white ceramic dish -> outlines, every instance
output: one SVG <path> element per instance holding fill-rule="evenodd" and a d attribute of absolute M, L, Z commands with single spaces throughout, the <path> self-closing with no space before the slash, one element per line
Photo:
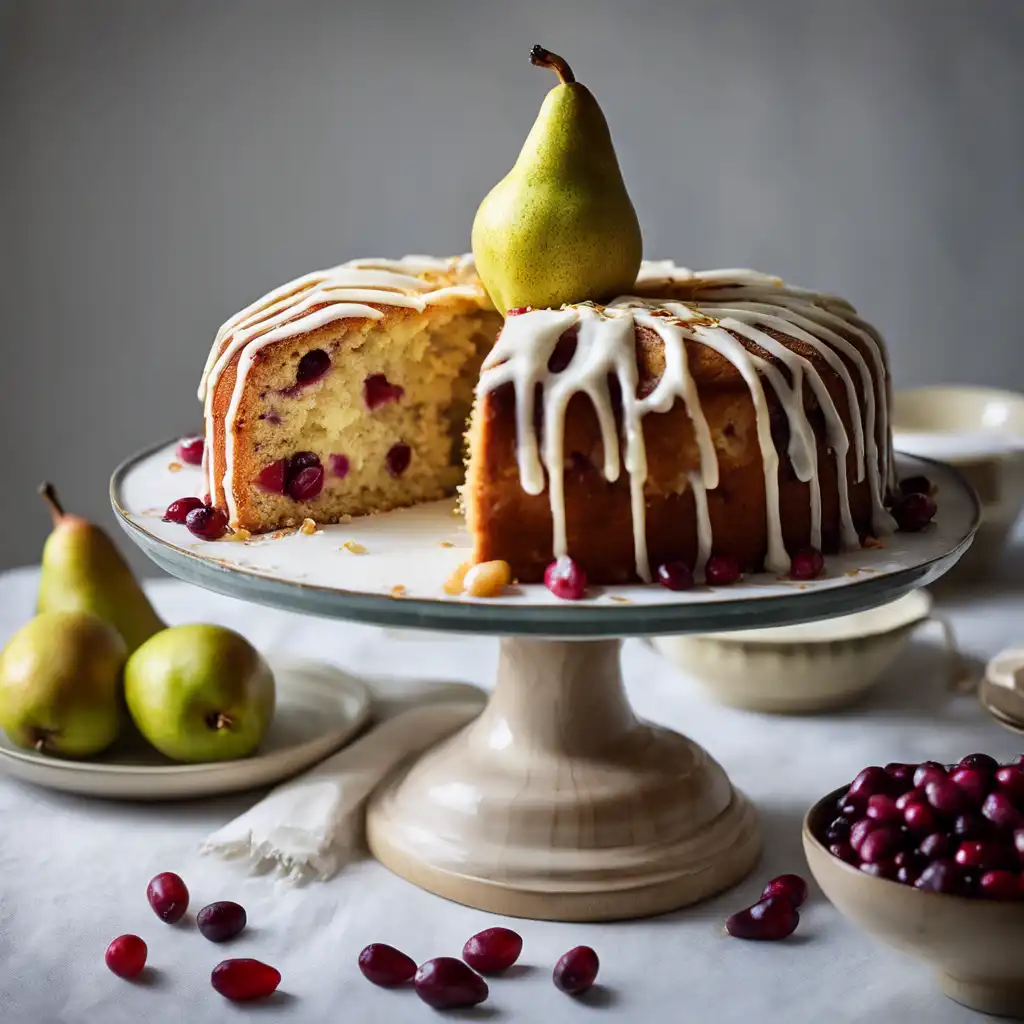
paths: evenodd
<path fill-rule="evenodd" d="M 895 448 L 922 457 L 933 458 L 955 466 L 977 491 L 982 507 L 982 522 L 972 547 L 947 579 L 951 582 L 981 579 L 993 570 L 1024 505 L 1024 395 L 995 389 L 960 386 L 943 386 L 897 391 L 892 412 Z"/>
<path fill-rule="evenodd" d="M 700 635 L 656 638 L 653 646 L 706 687 L 709 693 L 724 704 L 749 710 L 774 713 L 814 713 L 849 704 L 865 694 L 900 653 L 914 628 L 929 617 L 932 603 L 928 592 L 918 589 L 897 600 L 869 610 L 795 626 Z"/>
<path fill-rule="evenodd" d="M 0 731 L 0 769 L 15 778 L 60 791 L 102 798 L 151 801 L 204 797 L 275 784 L 322 760 L 352 738 L 367 721 L 372 701 L 362 682 L 326 664 L 269 657 L 277 685 L 277 709 L 269 733 L 258 751 L 247 759 L 202 764 L 179 764 L 168 761 L 138 737 L 122 740 L 101 759 L 82 761 L 65 760 L 15 747 Z"/>

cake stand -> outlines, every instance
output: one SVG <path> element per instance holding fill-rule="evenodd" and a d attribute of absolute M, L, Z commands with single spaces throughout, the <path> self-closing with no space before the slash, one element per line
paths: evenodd
<path fill-rule="evenodd" d="M 451 500 L 373 516 L 303 534 L 296 530 L 240 541 L 203 542 L 160 516 L 171 499 L 201 491 L 200 470 L 175 463 L 173 445 L 163 445 L 128 460 L 113 475 L 110 498 L 120 523 L 143 550 L 170 574 L 222 594 L 312 614 L 386 626 L 499 635 L 500 648 L 496 687 L 480 718 L 389 779 L 376 793 L 367 817 L 371 851 L 391 870 L 431 892 L 490 912 L 541 919 L 595 921 L 657 914 L 701 900 L 736 884 L 753 868 L 761 848 L 755 811 L 712 757 L 686 737 L 638 719 L 625 698 L 618 653 L 623 637 L 784 625 L 858 611 L 889 601 L 944 574 L 968 548 L 979 521 L 974 492 L 951 468 L 900 456 L 900 476 L 924 473 L 939 485 L 940 516 L 923 534 L 888 537 L 885 546 L 828 558 L 828 577 L 806 584 L 760 574 L 732 587 L 700 587 L 682 594 L 643 584 L 592 589 L 585 601 L 562 603 L 541 586 L 514 587 L 493 600 L 446 596 L 441 584 L 469 554 L 469 536 Z"/>

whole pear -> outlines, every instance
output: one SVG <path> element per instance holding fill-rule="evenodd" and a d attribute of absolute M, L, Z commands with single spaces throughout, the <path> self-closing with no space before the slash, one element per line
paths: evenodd
<path fill-rule="evenodd" d="M 0 654 L 0 727 L 16 745 L 73 758 L 93 756 L 108 747 L 119 734 L 121 679 L 127 655 L 126 645 L 116 630 L 93 614 L 80 611 L 43 611 L 16 633 Z"/>
<path fill-rule="evenodd" d="M 271 670 L 257 650 L 242 636 L 221 626 L 204 624 L 173 627 L 156 634 L 130 656 L 125 671 L 125 699 L 135 726 L 154 747 L 173 760 L 187 762 L 210 762 L 245 757 L 257 747 L 268 730 L 275 707 L 275 687 Z"/>
<path fill-rule="evenodd" d="M 496 308 L 503 313 L 518 307 L 548 308 L 575 302 L 607 299 L 632 291 L 641 262 L 642 240 L 637 216 L 625 187 L 605 117 L 592 93 L 575 79 L 564 59 L 535 45 L 530 55 L 533 64 L 552 68 L 561 80 L 548 94 L 512 170 L 489 192 L 477 211 L 472 230 L 472 248 L 477 270 Z"/>
<path fill-rule="evenodd" d="M 127 564 L 105 531 L 81 517 L 64 512 L 52 484 L 47 483 L 40 486 L 40 493 L 49 506 L 53 520 L 53 529 L 44 546 L 41 578 L 37 604 L 37 611 L 88 611 L 106 621 L 120 633 L 131 652 L 165 626 L 152 607 Z"/>

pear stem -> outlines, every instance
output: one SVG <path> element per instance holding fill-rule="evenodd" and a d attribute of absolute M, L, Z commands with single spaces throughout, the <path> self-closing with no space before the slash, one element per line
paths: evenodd
<path fill-rule="evenodd" d="M 568 63 L 560 56 L 549 51 L 538 45 L 533 45 L 530 54 L 531 63 L 536 66 L 549 68 L 555 72 L 560 80 L 561 84 L 570 84 L 575 83 L 576 79 Z"/>
<path fill-rule="evenodd" d="M 66 513 L 51 482 L 45 482 L 39 486 L 38 491 L 50 509 L 54 527 L 58 525 Z"/>
<path fill-rule="evenodd" d="M 229 729 L 233 724 L 233 719 L 229 716 L 219 712 L 216 712 L 207 717 L 207 723 L 210 728 L 216 730 Z"/>

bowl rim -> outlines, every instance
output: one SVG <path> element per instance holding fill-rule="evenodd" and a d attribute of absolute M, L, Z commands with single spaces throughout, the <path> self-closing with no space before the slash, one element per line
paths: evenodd
<path fill-rule="evenodd" d="M 832 855 L 827 846 L 815 833 L 812 827 L 812 820 L 823 811 L 828 801 L 835 802 L 841 794 L 850 787 L 848 785 L 839 787 L 821 798 L 810 807 L 803 818 L 802 835 L 805 844 L 810 843 L 833 864 L 849 873 L 849 877 L 863 880 L 866 884 L 881 883 L 903 893 L 913 893 L 923 899 L 929 898 L 942 900 L 964 906 L 995 908 L 1011 908 L 1024 916 L 1024 901 L 999 901 L 924 890 L 889 879 L 864 873 L 854 866 Z"/>

